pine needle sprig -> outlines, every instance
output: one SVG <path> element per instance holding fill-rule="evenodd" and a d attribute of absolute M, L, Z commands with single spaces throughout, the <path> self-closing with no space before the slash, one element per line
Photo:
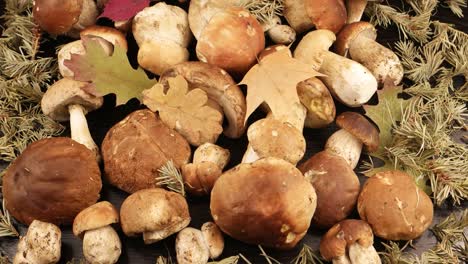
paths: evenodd
<path fill-rule="evenodd" d="M 19 237 L 19 233 L 13 225 L 11 221 L 11 218 L 8 211 L 6 209 L 4 199 L 2 202 L 2 207 L 0 211 L 0 237 L 12 236 L 13 237 Z"/>
<path fill-rule="evenodd" d="M 466 239 L 466 235 L 464 233 L 466 228 L 468 228 L 468 209 L 466 209 L 461 212 L 461 215 L 453 214 L 450 215 L 442 221 L 435 225 L 430 229 L 432 232 L 441 243 L 446 244 L 448 243 L 453 244 L 459 241 Z"/>
<path fill-rule="evenodd" d="M 325 263 L 325 260 L 321 257 L 319 253 L 315 251 L 310 247 L 304 243 L 303 247 L 297 256 L 293 259 L 292 264 L 321 264 Z"/>
<path fill-rule="evenodd" d="M 281 262 L 280 262 L 274 258 L 268 255 L 261 245 L 258 245 L 258 249 L 259 248 L 261 253 L 260 255 L 264 257 L 268 264 L 273 264 L 273 263 L 277 264 L 281 264 Z"/>
<path fill-rule="evenodd" d="M 380 257 L 383 264 L 415 264 L 420 262 L 416 255 L 403 251 L 412 243 L 409 241 L 400 247 L 398 243 L 393 241 L 389 241 L 389 243 L 381 243 L 385 250 L 379 253 Z"/>
<path fill-rule="evenodd" d="M 241 0 L 239 5 L 248 10 L 251 14 L 255 16 L 260 23 L 268 24 L 276 16 L 281 16 L 284 8 L 283 1 L 285 0 Z"/>
<path fill-rule="evenodd" d="M 237 264 L 241 258 L 240 255 L 238 255 L 234 256 L 228 257 L 218 261 L 213 261 L 207 263 L 209 264 Z"/>
<path fill-rule="evenodd" d="M 464 17 L 463 12 L 463 8 L 466 8 L 467 6 L 467 1 L 465 0 L 445 0 L 445 3 L 452 12 L 456 15 L 461 18 Z"/>
<path fill-rule="evenodd" d="M 156 260 L 156 264 L 174 264 L 174 263 L 171 257 L 158 256 Z"/>
<path fill-rule="evenodd" d="M 158 168 L 159 175 L 160 176 L 156 177 L 156 182 L 160 185 L 164 186 L 170 190 L 178 193 L 182 195 L 183 197 L 186 194 L 185 189 L 183 178 L 180 171 L 179 171 L 175 165 L 172 160 L 170 160 L 164 165 L 159 169 Z"/>

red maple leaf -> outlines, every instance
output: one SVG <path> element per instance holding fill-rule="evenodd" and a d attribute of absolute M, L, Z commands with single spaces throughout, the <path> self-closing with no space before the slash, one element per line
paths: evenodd
<path fill-rule="evenodd" d="M 105 17 L 110 19 L 114 21 L 122 21 L 127 20 L 135 16 L 139 12 L 145 8 L 149 6 L 150 0 L 111 0 L 105 5 L 104 12 L 98 17 Z"/>

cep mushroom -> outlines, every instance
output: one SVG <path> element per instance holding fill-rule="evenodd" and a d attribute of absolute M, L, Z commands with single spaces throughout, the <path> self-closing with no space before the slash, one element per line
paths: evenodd
<path fill-rule="evenodd" d="M 17 247 L 17 251 L 12 262 L 15 264 L 53 264 L 59 262 L 61 255 L 61 230 L 55 225 L 50 223 L 42 222 L 38 220 L 34 220 L 28 228 L 27 234 L 19 239 Z"/>
<path fill-rule="evenodd" d="M 361 19 L 367 5 L 368 0 L 346 0 L 346 6 L 348 19 L 347 17 L 347 24 L 351 24 L 352 23 L 361 21 Z M 370 0 L 373 1 L 378 1 L 376 0 Z"/>
<path fill-rule="evenodd" d="M 205 241 L 209 249 L 210 257 L 211 259 L 215 259 L 219 257 L 222 253 L 224 249 L 224 238 L 222 233 L 218 226 L 215 223 L 211 222 L 207 222 L 202 225 L 201 230 L 202 233 Z"/>
<path fill-rule="evenodd" d="M 380 264 L 381 262 L 379 255 L 373 246 L 373 235 L 371 227 L 366 222 L 361 220 L 347 219 L 338 223 L 328 230 L 326 234 L 322 238 L 320 242 L 320 252 L 323 258 L 328 261 L 332 261 L 333 264 Z"/>
<path fill-rule="evenodd" d="M 337 40 L 335 44 L 335 48 L 337 53 L 343 56 L 347 56 L 363 65 L 372 72 L 374 76 L 381 85 L 387 82 L 391 82 L 395 85 L 399 84 L 403 78 L 404 72 L 403 67 L 397 55 L 391 50 L 376 42 L 377 35 L 375 27 L 371 24 L 367 22 L 356 22 L 345 26 L 337 36 Z"/>
<path fill-rule="evenodd" d="M 3 178 L 3 192 L 6 208 L 14 218 L 24 224 L 29 224 L 34 220 L 44 221 L 58 225 L 71 223 L 76 215 L 85 208 L 95 203 L 99 198 L 102 185 L 101 180 L 101 174 L 93 153 L 83 145 L 69 138 L 59 137 L 39 140 L 29 145 L 8 168 Z"/>
<path fill-rule="evenodd" d="M 98 14 L 98 10 L 94 0 L 71 0 L 67 1 L 57 0 L 34 0 L 33 15 L 36 22 L 43 30 L 51 34 L 56 35 L 66 34 L 73 37 L 78 37 L 80 31 L 87 27 L 95 24 Z"/>
<path fill-rule="evenodd" d="M 191 219 L 189 214 L 187 202 L 183 196 L 177 193 L 164 190 L 160 188 L 152 188 L 138 191 L 132 194 L 125 199 L 121 206 L 120 215 L 122 230 L 126 235 L 132 237 L 143 233 L 143 239 L 145 244 L 149 244 L 157 242 L 169 236 L 178 232 L 189 225 Z"/>
<path fill-rule="evenodd" d="M 367 102 L 373 95 L 376 91 L 378 86 L 375 78 L 369 70 L 359 63 L 333 53 L 328 50 L 336 38 L 332 31 L 326 30 L 316 30 L 306 34 L 298 45 L 294 52 L 294 57 L 315 67 L 318 71 L 325 75 L 319 77 L 329 89 L 333 96 L 338 100 L 350 107 L 358 107 Z"/>
<path fill-rule="evenodd" d="M 118 235 L 111 225 L 119 222 L 119 214 L 113 205 L 106 201 L 102 201 L 87 208 L 80 212 L 75 218 L 73 224 L 73 233 L 74 235 L 83 239 L 83 254 L 85 258 L 89 263 L 98 264 L 113 264 L 117 262 L 120 256 L 122 246 Z"/>
<path fill-rule="evenodd" d="M 211 194 L 210 208 L 214 221 L 223 232 L 238 240 L 251 244 L 258 244 L 281 249 L 291 249 L 303 238 L 307 231 L 316 206 L 316 195 L 313 187 L 295 166 L 283 160 L 275 158 L 265 158 L 252 163 L 243 163 L 224 173 L 216 182 Z"/>
<path fill-rule="evenodd" d="M 180 168 L 184 164 L 188 163 L 191 153 L 190 147 L 188 143 L 180 134 L 166 126 L 157 115 L 149 110 L 140 110 L 132 113 L 111 128 L 107 133 L 102 144 L 102 153 L 104 164 L 105 176 L 110 183 L 118 188 L 127 192 L 132 193 L 142 189 L 158 187 L 158 181 L 155 179 L 160 176 L 158 170 L 169 161 L 172 160 L 176 168 Z"/>
<path fill-rule="evenodd" d="M 369 178 L 363 187 L 358 199 L 358 211 L 362 220 L 366 221 L 370 224 L 375 235 L 382 238 L 390 240 L 411 240 L 421 236 L 431 223 L 433 218 L 433 205 L 431 200 L 427 194 L 417 186 L 411 176 L 401 171 L 396 170 L 380 172 Z"/>
<path fill-rule="evenodd" d="M 313 156 L 299 167 L 304 176 L 312 183 L 317 195 L 317 206 L 312 221 L 312 225 L 321 228 L 329 228 L 338 222 L 346 218 L 354 210 L 360 190 L 360 183 L 358 177 L 344 159 L 334 154 L 327 151 L 322 151 Z"/>
<path fill-rule="evenodd" d="M 188 192 L 194 195 L 202 196 L 210 193 L 216 180 L 217 180 L 222 173 L 222 171 L 229 161 L 230 155 L 230 151 L 211 143 L 205 143 L 197 148 L 194 153 L 193 163 L 184 164 L 181 168 L 183 179 Z"/>
<path fill-rule="evenodd" d="M 274 43 L 278 44 L 282 44 L 286 45 L 290 44 L 296 40 L 296 32 L 293 28 L 288 25 L 283 25 L 279 16 L 275 15 L 271 18 L 271 19 L 262 23 L 262 27 L 263 29 Z"/>
<path fill-rule="evenodd" d="M 71 138 L 79 143 L 84 145 L 89 149 L 95 153 L 96 160 L 100 160 L 99 148 L 94 141 L 89 130 L 85 115 L 89 112 L 97 109 L 101 107 L 103 103 L 103 98 L 94 96 L 84 91 L 83 88 L 89 84 L 85 82 L 76 81 L 72 79 L 65 78 L 57 81 L 51 86 L 48 89 L 43 96 L 41 102 L 41 107 L 44 114 L 57 121 L 70 121 Z"/>

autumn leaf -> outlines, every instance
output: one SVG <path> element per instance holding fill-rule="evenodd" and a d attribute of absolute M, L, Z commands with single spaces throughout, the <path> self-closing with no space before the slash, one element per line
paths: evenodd
<path fill-rule="evenodd" d="M 264 102 L 267 104 L 275 117 L 281 117 L 288 121 L 297 119 L 297 113 L 291 109 L 301 104 L 297 93 L 296 86 L 300 82 L 315 76 L 321 75 L 310 66 L 291 57 L 289 49 L 282 49 L 265 57 L 247 73 L 241 83 L 247 85 L 247 108 L 245 120 Z"/>
<path fill-rule="evenodd" d="M 149 6 L 150 0 L 111 0 L 105 5 L 104 12 L 98 18 L 104 17 L 108 18 L 114 21 L 122 21 L 127 20 L 135 16 L 139 12 L 145 8 Z"/>
<path fill-rule="evenodd" d="M 200 89 L 194 89 L 188 92 L 188 82 L 181 76 L 176 76 L 176 78 L 168 78 L 169 88 L 165 94 L 163 84 L 156 84 L 150 89 L 143 91 L 143 103 L 150 109 L 155 112 L 159 112 L 160 118 L 166 125 L 175 130 L 185 137 L 190 144 L 197 146 L 207 142 L 214 143 L 223 130 L 222 125 L 223 115 L 219 112 L 211 107 L 207 106 L 208 98 L 206 92 Z"/>
<path fill-rule="evenodd" d="M 83 88 L 88 92 L 97 96 L 103 96 L 109 94 L 116 94 L 116 105 L 124 104 L 133 98 L 141 98 L 141 92 L 153 86 L 157 81 L 148 78 L 146 74 L 141 68 L 133 69 L 128 60 L 125 50 L 118 45 L 114 46 L 114 51 L 112 55 L 107 55 L 99 42 L 94 38 L 83 37 L 82 40 L 86 51 L 84 55 L 72 54 L 70 60 L 65 60 L 64 64 L 74 73 L 74 79 L 85 82 L 89 82 L 91 84 Z"/>

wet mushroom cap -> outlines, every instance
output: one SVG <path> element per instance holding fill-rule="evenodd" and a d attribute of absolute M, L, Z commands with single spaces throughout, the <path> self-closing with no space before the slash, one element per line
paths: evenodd
<path fill-rule="evenodd" d="M 283 249 L 291 249 L 303 238 L 309 228 L 311 219 L 316 207 L 316 194 L 312 186 L 295 166 L 283 160 L 275 158 L 265 158 L 252 163 L 241 164 L 226 172 L 217 180 L 211 194 L 211 200 L 210 207 L 213 218 L 221 230 L 232 237 L 249 244 L 260 244 L 265 246 Z"/>
<path fill-rule="evenodd" d="M 56 137 L 37 141 L 29 145 L 15 161 L 11 164 L 3 178 L 3 193 L 7 209 L 15 219 L 24 224 L 30 224 L 34 219 L 58 225 L 65 224 L 71 224 L 76 215 L 82 210 L 95 203 L 99 198 L 102 185 L 101 180 L 101 174 L 93 152 L 84 146 L 69 138 Z"/>
<path fill-rule="evenodd" d="M 45 31 L 51 34 L 56 35 L 63 34 L 67 32 L 71 29 L 74 24 L 78 22 L 82 10 L 83 4 L 83 0 L 70 0 L 66 1 L 60 0 L 35 0 L 34 2 L 33 13 L 34 19 L 39 26 Z"/>
<path fill-rule="evenodd" d="M 356 38 L 361 36 L 361 35 L 373 40 L 376 40 L 377 34 L 375 27 L 371 24 L 367 22 L 357 22 L 346 25 L 337 35 L 337 39 L 335 43 L 335 51 L 340 55 L 344 56 L 348 56 L 348 51 L 351 44 Z"/>
<path fill-rule="evenodd" d="M 369 152 L 373 152 L 377 150 L 379 146 L 380 142 L 379 132 L 376 126 L 359 113 L 353 112 L 345 112 L 336 117 L 336 123 L 340 128 L 344 129 L 363 142 L 366 148 Z"/>
<path fill-rule="evenodd" d="M 73 234 L 78 237 L 82 237 L 83 233 L 86 231 L 103 227 L 119 222 L 119 215 L 117 211 L 113 205 L 107 201 L 102 201 L 91 206 L 85 209 L 78 214 L 75 218 L 73 224 Z"/>
<path fill-rule="evenodd" d="M 432 221 L 433 217 L 433 205 L 431 200 L 428 195 L 417 186 L 411 176 L 401 171 L 386 171 L 378 173 L 368 179 L 363 187 L 358 199 L 358 211 L 361 219 L 367 221 L 371 226 L 376 236 L 386 239 L 393 240 L 409 240 L 417 238 L 428 228 Z"/>
<path fill-rule="evenodd" d="M 327 29 L 336 33 L 340 31 L 340 30 L 346 22 L 347 18 L 347 13 L 346 8 L 342 0 L 303 0 L 305 5 L 306 10 L 308 15 L 317 29 Z"/>

